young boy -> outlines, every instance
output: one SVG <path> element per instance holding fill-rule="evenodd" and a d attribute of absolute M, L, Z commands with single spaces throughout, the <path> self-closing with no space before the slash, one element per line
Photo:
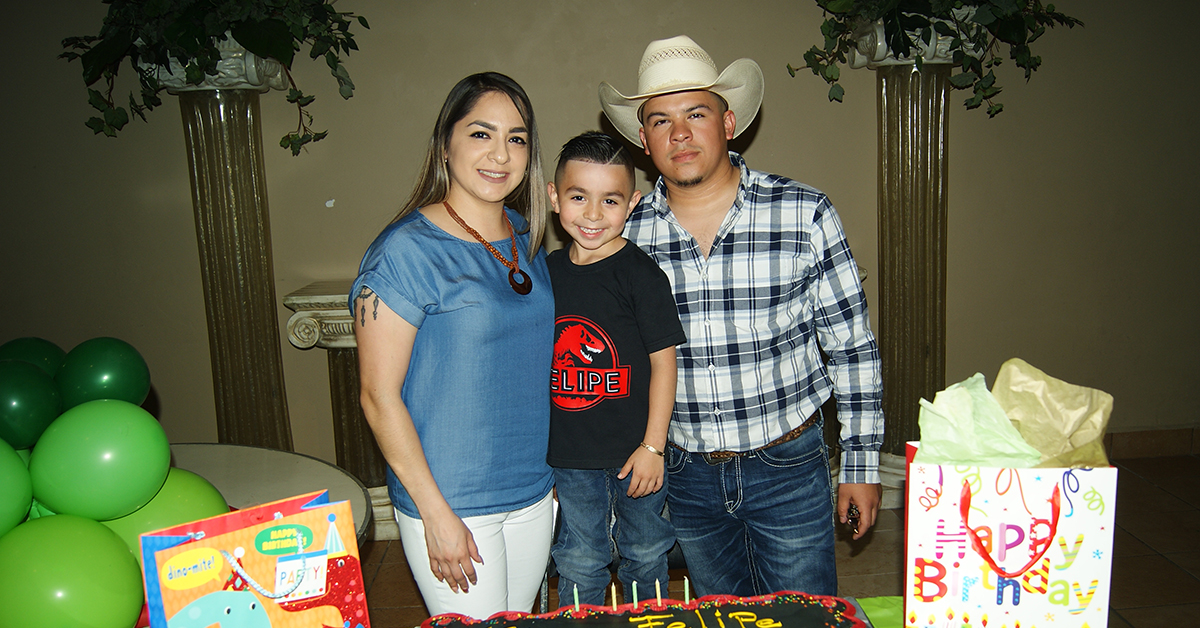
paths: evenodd
<path fill-rule="evenodd" d="M 552 208 L 574 243 L 549 255 L 548 262 L 555 300 L 556 322 L 551 388 L 552 403 L 548 462 L 553 468 L 562 516 L 560 532 L 551 552 L 559 573 L 559 605 L 572 603 L 577 586 L 579 603 L 603 605 L 610 580 L 610 525 L 620 559 L 618 571 L 626 602 L 632 602 L 632 584 L 637 581 L 640 600 L 652 597 L 656 579 L 665 591 L 668 576 L 666 555 L 675 542 L 673 526 L 662 517 L 665 497 L 664 451 L 676 390 L 676 345 L 686 341 L 668 278 L 648 255 L 622 237 L 625 222 L 639 200 L 631 155 L 620 143 L 603 133 L 587 132 L 570 140 L 562 148 L 553 183 L 547 184 Z"/>

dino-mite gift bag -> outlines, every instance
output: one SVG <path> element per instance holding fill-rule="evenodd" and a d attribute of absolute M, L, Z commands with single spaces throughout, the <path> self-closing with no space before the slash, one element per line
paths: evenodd
<path fill-rule="evenodd" d="M 147 604 L 152 628 L 206 628 L 211 625 L 279 628 L 321 626 L 343 626 L 349 628 L 370 628 L 355 535 L 355 524 L 348 501 L 330 503 L 326 491 L 319 491 L 141 535 Z"/>

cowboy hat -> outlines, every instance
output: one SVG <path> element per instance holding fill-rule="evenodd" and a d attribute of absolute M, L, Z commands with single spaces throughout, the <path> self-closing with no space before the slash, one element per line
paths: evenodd
<path fill-rule="evenodd" d="M 599 96 L 603 110 L 620 133 L 636 145 L 643 146 L 638 132 L 641 127 L 640 108 L 648 99 L 656 96 L 684 91 L 702 90 L 711 91 L 723 98 L 735 115 L 736 125 L 734 137 L 740 135 L 753 121 L 757 114 L 763 98 L 764 82 L 762 71 L 756 62 L 749 58 L 738 59 L 718 74 L 717 68 L 711 57 L 688 36 L 678 36 L 672 38 L 652 41 L 645 50 L 638 70 L 638 93 L 625 97 L 605 81 L 599 85 Z"/>

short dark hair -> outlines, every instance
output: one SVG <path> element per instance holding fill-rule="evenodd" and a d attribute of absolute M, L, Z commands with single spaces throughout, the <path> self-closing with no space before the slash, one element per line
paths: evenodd
<path fill-rule="evenodd" d="M 628 149 L 619 141 L 604 133 L 596 131 L 587 131 L 567 141 L 560 151 L 554 177 L 557 184 L 568 161 L 578 161 L 598 164 L 623 166 L 627 171 L 632 182 L 634 175 L 634 167 L 632 155 Z"/>

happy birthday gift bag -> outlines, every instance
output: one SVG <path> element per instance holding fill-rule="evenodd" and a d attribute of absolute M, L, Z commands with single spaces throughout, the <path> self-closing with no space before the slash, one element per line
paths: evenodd
<path fill-rule="evenodd" d="M 206 628 L 213 625 L 284 628 L 319 627 L 370 628 L 355 534 L 355 524 L 348 501 L 331 503 L 323 490 L 141 535 L 141 547 L 151 628 Z"/>
<path fill-rule="evenodd" d="M 1116 468 L 1040 468 L 1016 469 L 913 462 L 916 444 L 910 442 L 907 455 L 905 628 L 1102 628 L 1107 626 L 1117 473 Z"/>

